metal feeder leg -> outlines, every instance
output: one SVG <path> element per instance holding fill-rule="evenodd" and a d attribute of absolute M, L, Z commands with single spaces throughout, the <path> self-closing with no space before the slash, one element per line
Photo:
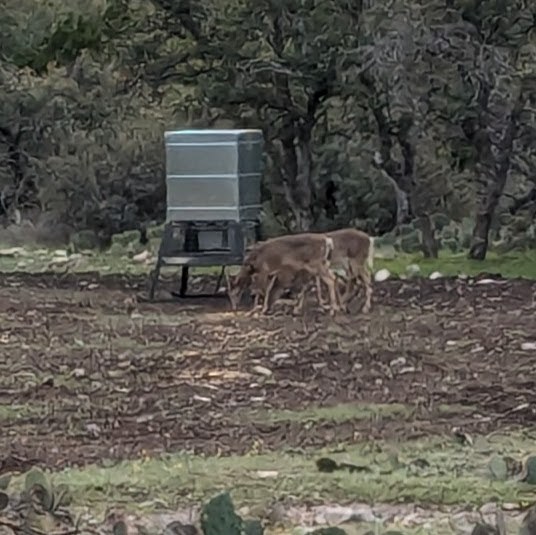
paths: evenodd
<path fill-rule="evenodd" d="M 217 282 L 214 293 L 216 296 L 221 285 L 225 271 L 225 266 L 222 266 Z"/>
<path fill-rule="evenodd" d="M 170 224 L 167 224 L 164 229 L 163 235 L 160 244 L 158 252 L 158 256 L 156 264 L 152 274 L 149 292 L 149 300 L 153 300 L 157 284 L 159 279 L 161 268 L 163 264 L 163 258 L 168 246 L 168 242 L 172 236 L 172 228 Z"/>
<path fill-rule="evenodd" d="M 180 286 L 179 295 L 183 299 L 186 295 L 188 288 L 189 266 L 183 266 L 181 272 L 181 282 Z"/>

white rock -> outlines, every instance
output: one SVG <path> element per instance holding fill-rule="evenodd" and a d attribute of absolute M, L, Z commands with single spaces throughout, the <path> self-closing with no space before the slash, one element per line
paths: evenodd
<path fill-rule="evenodd" d="M 266 377 L 270 377 L 273 374 L 271 370 L 265 367 L 258 365 L 253 367 L 253 372 L 259 375 L 262 375 Z"/>
<path fill-rule="evenodd" d="M 487 278 L 489 279 L 481 279 L 476 282 L 476 284 L 481 285 L 483 285 L 497 283 L 498 281 L 491 279 Z"/>
<path fill-rule="evenodd" d="M 377 272 L 375 274 L 374 278 L 376 282 L 382 282 L 386 280 L 390 277 L 391 274 L 390 274 L 389 270 L 384 268 L 385 269 L 381 269 Z"/>
<path fill-rule="evenodd" d="M 86 376 L 86 372 L 84 368 L 75 368 L 72 372 L 72 376 L 76 378 L 82 378 Z"/>
<path fill-rule="evenodd" d="M 278 471 L 268 470 L 260 470 L 256 472 L 257 477 L 261 478 L 262 479 L 271 478 L 275 478 L 279 475 Z"/>
<path fill-rule="evenodd" d="M 144 262 L 149 258 L 150 254 L 151 253 L 147 250 L 145 250 L 140 253 L 136 255 L 133 256 L 132 259 L 134 262 L 138 262 L 140 263 Z"/>
<path fill-rule="evenodd" d="M 27 252 L 21 247 L 14 247 L 6 249 L 1 249 L 0 252 L 0 256 L 6 257 L 25 256 L 27 255 Z"/>
<path fill-rule="evenodd" d="M 523 342 L 521 345 L 521 349 L 525 351 L 529 351 L 536 350 L 536 342 Z"/>
<path fill-rule="evenodd" d="M 53 257 L 49 264 L 49 266 L 60 265 L 66 264 L 66 263 L 70 262 L 70 259 L 66 256 L 56 256 L 58 257 Z"/>
<path fill-rule="evenodd" d="M 271 360 L 275 362 L 282 360 L 285 360 L 291 357 L 290 353 L 284 352 L 279 352 L 281 353 L 276 353 L 272 356 Z"/>
<path fill-rule="evenodd" d="M 347 522 L 373 522 L 377 519 L 370 506 L 363 505 L 363 506 L 348 507 L 340 506 L 320 506 L 315 509 L 315 524 L 326 525 L 324 524 L 335 526 Z"/>
<path fill-rule="evenodd" d="M 411 264 L 406 267 L 406 272 L 411 276 L 413 276 L 419 274 L 421 270 L 420 271 L 420 267 L 416 264 Z"/>
<path fill-rule="evenodd" d="M 206 403 L 210 403 L 212 401 L 210 397 L 201 396 L 196 394 L 195 393 L 192 397 L 193 400 L 202 402 Z"/>
<path fill-rule="evenodd" d="M 431 273 L 429 277 L 430 280 L 435 280 L 443 277 L 443 276 L 440 272 L 436 271 L 432 273 Z"/>
<path fill-rule="evenodd" d="M 53 256 L 56 257 L 67 257 L 68 255 L 67 251 L 65 250 L 58 249 L 53 252 Z"/>

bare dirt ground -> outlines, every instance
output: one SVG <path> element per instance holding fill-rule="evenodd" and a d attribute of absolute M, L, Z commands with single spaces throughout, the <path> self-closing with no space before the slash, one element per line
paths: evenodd
<path fill-rule="evenodd" d="M 401 439 L 447 433 L 458 427 L 462 432 L 490 432 L 504 425 L 530 424 L 536 421 L 534 379 L 536 328 L 536 283 L 526 281 L 424 280 L 376 282 L 372 314 L 331 318 L 309 311 L 305 318 L 281 314 L 259 319 L 229 312 L 226 298 L 189 299 L 182 302 L 140 303 L 132 310 L 130 299 L 145 290 L 146 280 L 140 277 L 9 274 L 0 276 L 0 404 L 12 407 L 0 415 L 2 425 L 0 471 L 25 468 L 36 462 L 54 468 L 177 450 L 214 454 L 316 446 L 375 438 Z M 407 404 L 412 410 L 405 416 L 308 421 L 293 419 L 274 422 L 253 416 L 269 409 L 307 409 L 350 402 Z M 450 410 L 439 410 L 446 403 Z"/>

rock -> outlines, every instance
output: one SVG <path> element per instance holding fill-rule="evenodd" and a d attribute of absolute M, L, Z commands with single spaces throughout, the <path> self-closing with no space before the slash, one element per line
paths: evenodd
<path fill-rule="evenodd" d="M 72 374 L 71 375 L 76 378 L 82 378 L 86 376 L 86 372 L 84 368 L 75 368 L 72 372 Z"/>
<path fill-rule="evenodd" d="M 210 403 L 212 400 L 211 398 L 194 394 L 192 398 L 193 400 L 202 402 L 206 403 Z"/>
<path fill-rule="evenodd" d="M 531 351 L 536 350 L 536 342 L 523 342 L 521 345 L 521 349 L 525 351 Z"/>
<path fill-rule="evenodd" d="M 336 526 L 348 522 L 374 522 L 376 519 L 371 507 L 366 505 L 349 507 L 341 506 L 318 506 L 315 510 L 315 523 L 319 525 L 328 524 L 326 525 Z"/>
<path fill-rule="evenodd" d="M 377 282 L 382 282 L 387 280 L 391 275 L 388 269 L 383 268 L 376 272 L 374 276 L 374 280 Z"/>
<path fill-rule="evenodd" d="M 254 373 L 267 377 L 271 377 L 274 373 L 269 369 L 260 365 L 255 365 L 252 369 Z"/>
<path fill-rule="evenodd" d="M 271 360 L 274 362 L 279 362 L 277 361 L 285 360 L 291 357 L 292 356 L 288 353 L 286 352 L 282 352 L 280 353 L 276 353 L 272 356 Z"/>
<path fill-rule="evenodd" d="M 1 249 L 0 250 L 0 257 L 10 257 L 23 256 L 27 256 L 27 252 L 24 248 L 20 247 L 11 247 L 13 248 Z"/>
<path fill-rule="evenodd" d="M 50 262 L 49 265 L 51 267 L 55 265 L 62 265 L 67 263 L 71 261 L 70 260 L 67 256 L 54 256 Z"/>
<path fill-rule="evenodd" d="M 443 277 L 443 276 L 440 272 L 436 271 L 434 271 L 434 272 L 430 274 L 429 279 L 432 280 L 436 280 Z"/>
<path fill-rule="evenodd" d="M 280 472 L 268 470 L 260 470 L 256 472 L 257 477 L 261 478 L 262 479 L 270 478 L 274 478 L 278 477 L 279 473 Z"/>
<path fill-rule="evenodd" d="M 151 254 L 148 250 L 145 250 L 140 253 L 133 256 L 132 259 L 134 262 L 141 263 L 146 262 L 149 258 Z"/>
<path fill-rule="evenodd" d="M 56 257 L 60 257 L 64 258 L 68 257 L 68 253 L 67 250 L 59 249 L 58 249 L 53 252 L 53 256 Z"/>
<path fill-rule="evenodd" d="M 414 276 L 420 273 L 420 267 L 416 264 L 411 264 L 406 267 L 406 271 L 410 276 Z"/>

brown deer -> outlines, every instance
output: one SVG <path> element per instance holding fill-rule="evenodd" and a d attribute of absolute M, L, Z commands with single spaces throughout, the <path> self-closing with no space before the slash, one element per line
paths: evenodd
<path fill-rule="evenodd" d="M 370 311 L 372 294 L 372 278 L 371 273 L 373 268 L 374 250 L 374 240 L 366 232 L 351 228 L 345 228 L 324 234 L 332 239 L 334 246 L 330 262 L 332 269 L 343 269 L 346 274 L 346 283 L 343 297 L 338 295 L 342 309 L 348 312 L 348 303 L 356 296 L 359 280 L 365 285 L 365 301 L 362 308 L 362 312 L 366 313 Z M 316 281 L 319 304 L 323 305 L 321 286 L 321 280 L 317 277 Z"/>
<path fill-rule="evenodd" d="M 247 253 L 239 273 L 234 277 L 227 277 L 228 292 L 232 307 L 235 311 L 246 288 L 251 288 L 255 294 L 254 308 L 258 306 L 260 298 L 264 297 L 262 312 L 267 313 L 273 301 L 273 296 L 279 297 L 285 289 L 300 287 L 300 293 L 297 308 L 302 310 L 308 279 L 319 279 L 328 286 L 331 313 L 334 314 L 339 308 L 335 284 L 335 277 L 329 268 L 333 245 L 332 239 L 320 234 L 304 233 L 274 238 L 260 242 L 251 247 Z"/>

